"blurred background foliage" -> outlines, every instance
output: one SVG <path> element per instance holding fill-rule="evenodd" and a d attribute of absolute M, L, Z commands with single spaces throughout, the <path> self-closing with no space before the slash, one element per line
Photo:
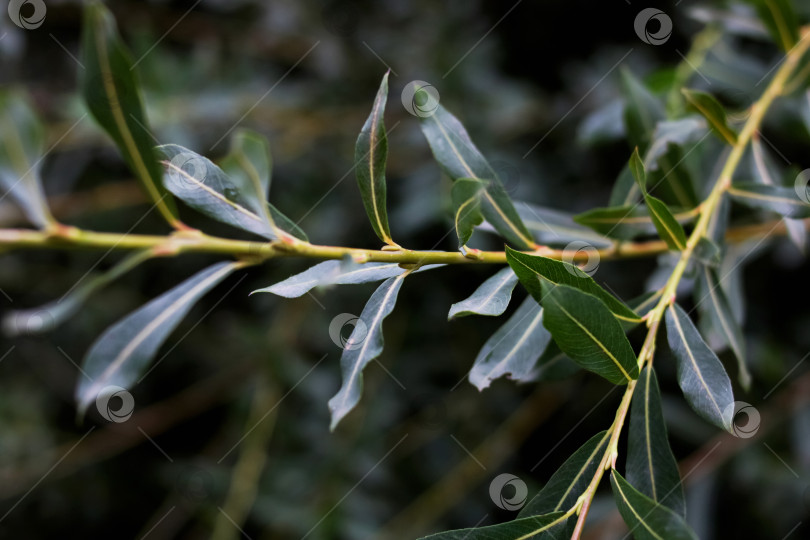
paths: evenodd
<path fill-rule="evenodd" d="M 496 270 L 488 267 L 447 268 L 415 276 L 404 285 L 397 310 L 385 321 L 386 352 L 368 371 L 362 405 L 331 435 L 326 402 L 339 386 L 339 350 L 328 337 L 329 322 L 341 312 L 359 313 L 373 286 L 341 287 L 292 300 L 248 293 L 306 268 L 307 260 L 276 260 L 226 281 L 196 307 L 163 349 L 153 370 L 133 391 L 137 411 L 124 424 L 108 424 L 96 415 L 77 424 L 72 396 L 82 355 L 105 327 L 215 259 L 197 255 L 147 262 L 91 300 L 78 316 L 48 336 L 3 339 L 0 356 L 0 536 L 11 538 L 87 537 L 236 538 L 241 534 L 254 538 L 408 538 L 434 531 L 500 522 L 514 515 L 498 508 L 489 497 L 488 483 L 501 472 L 516 474 L 535 492 L 571 452 L 611 422 L 620 395 L 606 381 L 581 373 L 567 379 L 519 386 L 502 379 L 481 394 L 464 379 L 482 343 L 505 319 L 468 318 L 446 323 L 447 310 Z M 367 222 L 352 171 L 353 146 L 387 66 L 392 69 L 388 177 L 391 230 L 399 243 L 411 248 L 455 250 L 447 178 L 442 178 L 417 125 L 398 100 L 403 86 L 414 79 L 430 81 L 499 171 L 512 198 L 576 212 L 607 204 L 611 186 L 630 154 L 622 123 L 621 68 L 632 72 L 654 90 L 664 88 L 708 19 L 733 32 L 716 39 L 689 85 L 709 89 L 734 110 L 744 108 L 762 91 L 758 82 L 779 59 L 776 49 L 750 27 L 750 8 L 718 2 L 657 2 L 674 22 L 674 35 L 662 46 L 645 45 L 633 31 L 637 3 L 572 0 L 543 2 L 417 1 L 109 1 L 135 59 L 157 141 L 182 144 L 214 159 L 226 154 L 229 130 L 237 123 L 268 135 L 275 159 L 271 201 L 302 226 L 315 243 L 377 248 L 379 242 Z M 744 328 L 754 380 L 751 392 L 734 392 L 762 412 L 760 432 L 749 440 L 719 434 L 688 409 L 675 384 L 673 364 L 663 351 L 656 360 L 670 436 L 687 488 L 688 520 L 702 538 L 801 538 L 810 531 L 810 380 L 804 360 L 810 347 L 807 277 L 810 266 L 796 247 L 783 238 L 754 250 L 741 274 L 746 310 Z M 148 206 L 112 144 L 85 115 L 76 90 L 80 3 L 49 1 L 44 25 L 25 32 L 0 15 L 0 84 L 25 89 L 47 124 L 48 155 L 43 176 L 55 213 L 63 222 L 94 230 L 166 233 L 156 212 L 140 220 Z M 122 257 L 119 253 L 29 252 L 0 255 L 1 309 L 35 307 L 59 297 L 90 271 L 103 271 Z M 795 108 L 777 106 L 763 132 L 788 162 L 807 168 L 810 137 Z M 596 277 L 625 300 L 642 292 L 656 260 L 602 262 Z M 626 531 L 609 494 L 599 490 L 586 538 L 622 538 Z M 182 208 L 184 221 L 214 234 L 238 237 L 240 233 Z M 0 203 L 0 226 L 22 226 L 22 218 L 7 200 Z M 498 248 L 497 239 L 478 233 L 476 246 Z M 733 358 L 721 355 L 734 374 Z"/>

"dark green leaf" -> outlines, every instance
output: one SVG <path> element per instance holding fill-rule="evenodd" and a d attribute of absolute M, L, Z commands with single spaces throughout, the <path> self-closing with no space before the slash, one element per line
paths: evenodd
<path fill-rule="evenodd" d="M 562 512 L 548 515 L 523 518 L 496 525 L 477 528 L 456 530 L 439 533 L 424 537 L 419 540 L 512 540 L 523 538 L 537 540 L 562 540 L 562 536 L 567 519 Z"/>
<path fill-rule="evenodd" d="M 119 35 L 113 17 L 101 2 L 91 1 L 85 5 L 80 61 L 84 68 L 80 72 L 80 88 L 88 109 L 97 122 L 115 142 L 122 154 L 151 199 L 166 219 L 175 226 L 179 224 L 173 200 L 167 193 L 161 181 L 162 172 L 153 148 L 153 142 L 146 117 L 132 60 Z"/>
<path fill-rule="evenodd" d="M 484 218 L 481 212 L 481 200 L 486 188 L 486 182 L 473 178 L 460 178 L 453 183 L 451 195 L 454 211 L 454 222 L 459 242 L 459 248 L 463 250 L 472 235 L 475 227 L 481 224 Z"/>
<path fill-rule="evenodd" d="M 785 51 L 789 51 L 795 46 L 799 39 L 799 21 L 796 13 L 793 7 L 791 0 L 748 0 L 748 2 L 754 4 L 760 19 L 767 29 L 776 43 Z"/>
<path fill-rule="evenodd" d="M 596 208 L 574 216 L 574 221 L 582 225 L 589 227 L 599 233 L 609 237 L 624 240 L 629 240 L 641 235 L 649 234 L 656 231 L 651 218 L 645 208 L 637 204 L 632 204 L 628 206 L 600 208 Z"/>
<path fill-rule="evenodd" d="M 87 377 L 80 379 L 76 394 L 80 414 L 82 414 L 104 389 L 110 386 L 131 387 L 168 337 L 197 301 L 242 264 L 222 262 L 210 267 L 196 274 L 179 285 L 143 306 L 109 328 L 95 342 L 83 361 L 83 372 Z"/>
<path fill-rule="evenodd" d="M 507 247 L 506 252 L 507 261 L 524 286 L 538 302 L 542 301 L 544 294 L 542 287 L 542 281 L 547 280 L 553 284 L 569 285 L 599 298 L 617 318 L 627 322 L 640 322 L 640 317 L 624 304 L 600 286 L 587 274 L 574 265 L 545 257 L 531 255 L 513 250 Z"/>
<path fill-rule="evenodd" d="M 329 408 L 331 412 L 331 424 L 330 429 L 334 430 L 338 424 L 360 401 L 363 383 L 362 371 L 368 364 L 382 353 L 384 344 L 382 329 L 383 320 L 393 311 L 402 282 L 409 273 L 403 273 L 384 281 L 372 295 L 364 308 L 348 340 L 345 344 L 341 359 L 342 385 L 338 393 L 329 400 Z"/>
<path fill-rule="evenodd" d="M 629 140 L 632 146 L 636 146 L 646 150 L 652 138 L 657 122 L 665 118 L 665 109 L 662 103 L 627 69 L 621 69 L 621 81 L 627 101 L 624 118 Z"/>
<path fill-rule="evenodd" d="M 448 320 L 459 317 L 474 315 L 499 316 L 506 310 L 511 298 L 512 292 L 518 280 L 516 275 L 509 266 L 501 270 L 481 284 L 470 297 L 451 306 L 448 316 Z"/>
<path fill-rule="evenodd" d="M 678 382 L 690 406 L 701 416 L 708 421 L 726 430 L 730 430 L 733 413 L 734 398 L 730 380 L 720 361 L 703 340 L 689 317 L 677 304 L 673 304 L 666 312 L 667 337 L 669 345 L 677 361 L 677 370 Z"/>
<path fill-rule="evenodd" d="M 803 218 L 810 217 L 810 204 L 799 198 L 795 189 L 782 186 L 777 186 L 754 183 L 734 183 L 728 191 L 734 200 L 750 207 L 769 210 L 790 218 Z"/>
<path fill-rule="evenodd" d="M 545 309 L 543 324 L 551 333 L 555 341 L 562 351 L 583 368 L 598 374 L 615 384 L 624 384 L 638 377 L 639 372 L 636 357 L 622 327 L 602 300 L 578 289 L 564 285 L 555 285 L 543 279 L 542 291 L 543 297 L 542 303 Z"/>
<path fill-rule="evenodd" d="M 551 477 L 544 487 L 526 505 L 519 514 L 519 518 L 551 512 L 565 511 L 572 508 L 592 480 L 601 462 L 606 447 L 610 437 L 608 431 L 602 431 L 591 438 L 568 458 L 563 464 Z"/>
<path fill-rule="evenodd" d="M 685 516 L 685 502 L 677 463 L 670 448 L 661 406 L 660 392 L 654 370 L 647 366 L 640 376 L 632 402 L 628 439 L 626 470 L 627 479 L 642 493 L 657 503 L 665 505 L 681 516 Z"/>
<path fill-rule="evenodd" d="M 40 175 L 40 163 L 43 157 L 43 130 L 40 121 L 28 103 L 24 96 L 5 89 L 0 89 L 0 188 L 4 193 L 0 197 L 1 201 L 7 194 L 13 197 L 31 223 L 42 229 L 56 222 L 49 210 L 42 186 Z"/>
<path fill-rule="evenodd" d="M 738 378 L 741 385 L 746 390 L 750 388 L 751 376 L 748 370 L 745 359 L 745 344 L 742 330 L 735 319 L 725 292 L 721 286 L 716 271 L 707 267 L 702 267 L 698 272 L 697 289 L 699 296 L 696 300 L 702 315 L 710 317 L 711 326 L 716 330 L 733 352 L 737 360 L 738 368 Z"/>
<path fill-rule="evenodd" d="M 364 125 L 357 140 L 355 148 L 356 177 L 366 211 L 375 232 L 381 240 L 390 245 L 396 245 L 392 240 L 389 228 L 386 206 L 386 186 L 385 173 L 388 150 L 387 138 L 383 118 L 388 92 L 388 71 L 383 78 L 374 101 L 371 112 Z"/>
<path fill-rule="evenodd" d="M 682 208 L 694 208 L 701 202 L 696 192 L 693 180 L 687 166 L 687 157 L 681 147 L 674 144 L 669 144 L 665 153 L 657 161 L 657 170 L 648 167 L 648 185 L 655 186 L 654 193 L 660 195 L 662 199 Z"/>
<path fill-rule="evenodd" d="M 611 484 L 618 509 L 633 536 L 638 540 L 697 540 L 697 536 L 680 516 L 665 506 L 661 505 L 640 492 L 627 482 L 617 471 L 613 470 L 611 474 Z"/>
<path fill-rule="evenodd" d="M 691 106 L 706 118 L 715 133 L 723 140 L 732 145 L 736 143 L 737 137 L 737 133 L 729 126 L 726 112 L 722 105 L 711 95 L 702 91 L 687 89 L 683 88 L 682 92 Z"/>
<path fill-rule="evenodd" d="M 541 353 L 551 341 L 551 336 L 542 324 L 544 310 L 532 297 L 525 299 L 518 309 L 486 342 L 480 351 L 469 374 L 469 381 L 480 390 L 487 388 L 491 382 L 507 374 L 511 380 L 524 381 L 534 367 Z"/>
<path fill-rule="evenodd" d="M 432 114 L 420 116 L 421 127 L 435 158 L 447 175 L 454 181 L 463 178 L 472 178 L 488 181 L 486 189 L 482 194 L 481 211 L 484 217 L 510 244 L 519 249 L 532 249 L 536 246 L 505 191 L 497 174 L 473 143 L 463 125 L 441 105 L 437 104 Z"/>

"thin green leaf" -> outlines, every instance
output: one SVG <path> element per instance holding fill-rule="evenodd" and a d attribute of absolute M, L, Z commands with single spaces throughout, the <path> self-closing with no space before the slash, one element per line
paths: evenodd
<path fill-rule="evenodd" d="M 735 183 L 729 188 L 728 192 L 734 200 L 750 207 L 772 211 L 789 218 L 803 218 L 810 217 L 810 205 L 798 197 L 795 189 L 789 187 L 768 185 L 755 183 Z"/>
<path fill-rule="evenodd" d="M 654 370 L 648 366 L 640 375 L 631 407 L 626 467 L 627 480 L 642 493 L 657 503 L 668 507 L 680 516 L 685 516 L 686 506 L 678 466 L 669 444 L 666 427 L 662 413 L 660 392 Z"/>
<path fill-rule="evenodd" d="M 114 18 L 104 5 L 96 1 L 90 1 L 85 5 L 80 59 L 84 69 L 80 71 L 80 88 L 89 111 L 96 121 L 113 140 L 149 196 L 166 220 L 175 226 L 179 224 L 173 199 L 168 195 L 161 181 L 162 172 L 153 148 L 153 144 L 140 93 L 140 89 L 131 57 L 119 36 Z"/>
<path fill-rule="evenodd" d="M 518 279 L 510 267 L 506 267 L 489 278 L 477 288 L 471 296 L 466 299 L 451 306 L 448 316 L 448 320 L 459 317 L 471 315 L 500 316 L 508 306 L 514 288 L 517 283 Z"/>
<path fill-rule="evenodd" d="M 735 130 L 729 126 L 726 112 L 722 105 L 711 95 L 702 91 L 687 89 L 685 88 L 681 90 L 690 105 L 703 116 L 704 116 L 715 133 L 723 140 L 732 145 L 736 144 L 737 134 Z"/>
<path fill-rule="evenodd" d="M 686 523 L 683 518 L 665 506 L 661 505 L 640 492 L 625 480 L 617 471 L 613 470 L 611 474 L 611 485 L 616 503 L 619 511 L 634 537 L 638 540 L 697 540 L 697 536 Z"/>
<path fill-rule="evenodd" d="M 562 512 L 540 516 L 536 516 L 519 519 L 496 525 L 477 528 L 465 529 L 443 532 L 424 537 L 421 540 L 522 540 L 530 538 L 534 540 L 561 540 L 567 519 Z"/>
<path fill-rule="evenodd" d="M 726 430 L 730 430 L 732 420 L 734 399 L 731 383 L 723 366 L 717 357 L 705 343 L 687 314 L 677 304 L 673 304 L 666 312 L 667 337 L 669 345 L 676 359 L 678 381 L 688 403 L 704 419 Z"/>
<path fill-rule="evenodd" d="M 554 284 L 563 284 L 579 289 L 600 299 L 610 310 L 615 316 L 623 321 L 635 323 L 640 322 L 640 317 L 632 310 L 596 283 L 589 275 L 573 265 L 545 257 L 531 255 L 513 250 L 507 247 L 506 252 L 507 261 L 523 285 L 538 302 L 542 302 L 544 295 L 542 287 L 542 281 L 546 280 Z"/>
<path fill-rule="evenodd" d="M 749 0 L 747 1 L 755 6 L 760 19 L 767 29 L 776 43 L 786 52 L 792 49 L 799 40 L 800 34 L 800 26 L 798 17 L 790 0 Z"/>
<path fill-rule="evenodd" d="M 532 371 L 541 353 L 551 341 L 551 334 L 542 326 L 543 308 L 530 296 L 521 305 L 518 309 L 486 342 L 480 351 L 469 374 L 469 381 L 480 391 L 490 386 L 491 382 L 506 375 L 513 381 L 524 381 Z"/>
<path fill-rule="evenodd" d="M 566 285 L 554 285 L 543 279 L 543 298 L 542 303 L 545 309 L 543 324 L 551 333 L 558 346 L 573 360 L 582 367 L 604 377 L 613 384 L 624 384 L 637 378 L 639 373 L 636 357 L 622 327 L 602 300 L 592 295 Z"/>
<path fill-rule="evenodd" d="M 624 114 L 624 120 L 631 145 L 639 147 L 646 150 L 650 143 L 657 123 L 665 118 L 665 109 L 661 101 L 657 98 L 627 69 L 621 69 L 621 81 L 623 89 L 623 93 L 626 97 L 627 101 Z"/>
<path fill-rule="evenodd" d="M 361 397 L 363 382 L 362 372 L 366 365 L 381 354 L 384 344 L 382 329 L 382 321 L 393 311 L 403 280 L 409 273 L 404 273 L 397 276 L 389 278 L 378 287 L 365 306 L 353 331 L 345 345 L 341 359 L 342 385 L 338 393 L 329 400 L 329 408 L 331 412 L 331 430 L 335 429 L 340 421 L 359 403 Z"/>
<path fill-rule="evenodd" d="M 595 231 L 605 236 L 622 240 L 629 240 L 639 236 L 654 233 L 656 230 L 647 209 L 637 204 L 631 204 L 626 206 L 601 208 L 596 208 L 574 216 L 574 221 Z"/>
<path fill-rule="evenodd" d="M 45 228 L 55 223 L 47 204 L 40 176 L 40 165 L 43 155 L 43 131 L 41 123 L 23 95 L 4 89 L 0 89 L 0 188 L 5 192 L 0 197 L 0 201 L 7 195 L 11 195 L 23 211 L 30 222 L 40 228 Z"/>
<path fill-rule="evenodd" d="M 532 249 L 536 246 L 505 191 L 497 174 L 473 143 L 465 129 L 458 119 L 437 103 L 434 113 L 420 118 L 421 127 L 436 160 L 449 177 L 454 181 L 463 178 L 472 178 L 488 181 L 486 189 L 482 195 L 481 210 L 483 215 L 508 242 L 518 249 Z"/>
<path fill-rule="evenodd" d="M 389 228 L 386 206 L 386 186 L 385 173 L 388 149 L 387 138 L 383 118 L 388 92 L 388 72 L 386 72 L 379 87 L 371 112 L 364 125 L 357 140 L 355 148 L 356 177 L 366 211 L 375 232 L 380 239 L 390 245 L 396 245 L 392 239 Z"/>
<path fill-rule="evenodd" d="M 645 168 L 637 147 L 629 160 L 629 167 L 641 191 L 648 208 L 653 223 L 660 237 L 666 242 L 670 249 L 681 251 L 685 248 L 687 239 L 682 226 L 678 222 L 666 204 L 649 194 L 646 187 L 647 178 Z"/>
<path fill-rule="evenodd" d="M 648 169 L 648 185 L 655 185 L 655 193 L 664 201 L 681 208 L 694 208 L 701 202 L 697 194 L 692 177 L 688 167 L 689 163 L 688 156 L 680 146 L 669 144 L 666 151 L 658 160 L 657 170 Z"/>
<path fill-rule="evenodd" d="M 453 183 L 451 195 L 454 211 L 454 224 L 459 241 L 459 249 L 463 250 L 472 235 L 474 229 L 483 222 L 484 217 L 481 212 L 481 201 L 486 188 L 486 182 L 473 178 L 460 178 Z"/>
<path fill-rule="evenodd" d="M 340 261 L 327 261 L 317 264 L 302 272 L 273 285 L 253 291 L 251 294 L 262 293 L 269 293 L 288 298 L 298 298 L 316 287 L 324 287 L 333 285 L 354 284 L 359 284 L 380 281 L 403 274 L 407 271 L 397 263 L 372 262 L 361 264 L 357 264 L 350 261 L 344 260 Z M 412 273 L 416 273 L 445 265 L 436 264 L 434 265 L 425 265 Z"/>
<path fill-rule="evenodd" d="M 610 437 L 608 431 L 602 431 L 594 436 L 572 454 L 552 476 L 546 484 L 526 505 L 518 515 L 519 518 L 559 511 L 566 511 L 574 506 L 577 500 L 584 492 L 598 469 Z"/>
<path fill-rule="evenodd" d="M 242 263 L 231 263 L 223 262 L 210 267 L 196 274 L 179 285 L 143 306 L 109 328 L 97 339 L 83 360 L 83 372 L 88 377 L 80 379 L 76 393 L 79 411 L 81 415 L 104 389 L 110 386 L 131 387 L 171 333 L 200 298 L 239 267 Z"/>
<path fill-rule="evenodd" d="M 751 376 L 746 364 L 745 355 L 745 344 L 742 329 L 735 319 L 728 299 L 720 283 L 716 271 L 706 266 L 698 270 L 697 290 L 700 296 L 697 303 L 702 315 L 710 318 L 712 327 L 721 335 L 724 341 L 732 350 L 737 360 L 738 370 L 738 378 L 741 385 L 746 390 L 750 388 Z"/>
<path fill-rule="evenodd" d="M 65 322 L 79 311 L 89 297 L 154 255 L 152 250 L 145 250 L 131 254 L 105 273 L 81 281 L 79 285 L 62 298 L 58 300 L 36 308 L 9 312 L 2 318 L 2 327 L 5 334 L 10 336 L 23 335 L 30 335 L 48 332 Z"/>

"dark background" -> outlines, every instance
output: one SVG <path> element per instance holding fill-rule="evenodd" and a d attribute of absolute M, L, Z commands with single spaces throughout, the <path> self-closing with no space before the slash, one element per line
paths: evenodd
<path fill-rule="evenodd" d="M 523 385 L 501 380 L 480 394 L 464 378 L 483 342 L 505 319 L 468 318 L 446 323 L 447 310 L 496 270 L 488 267 L 447 268 L 413 276 L 403 285 L 396 311 L 385 321 L 385 353 L 367 369 L 362 404 L 331 434 L 326 403 L 339 387 L 339 350 L 328 337 L 329 322 L 341 312 L 359 313 L 374 285 L 348 286 L 290 300 L 249 293 L 308 267 L 306 260 L 276 260 L 230 278 L 199 303 L 162 349 L 157 366 L 134 390 L 136 414 L 124 424 L 108 424 L 96 414 L 77 424 L 72 396 L 80 374 L 75 365 L 106 326 L 217 259 L 198 255 L 148 262 L 90 300 L 82 312 L 50 335 L 0 341 L 0 515 L 0 536 L 11 538 L 90 537 L 206 538 L 239 536 L 220 508 L 231 503 L 250 511 L 238 523 L 249 538 L 411 538 L 434 531 L 495 523 L 515 517 L 492 503 L 487 487 L 500 472 L 513 473 L 534 493 L 578 446 L 611 423 L 620 394 L 602 379 L 580 373 L 565 380 Z M 680 63 L 701 25 L 688 16 L 696 1 L 654 3 L 674 19 L 674 35 L 664 46 L 645 45 L 633 31 L 634 16 L 644 5 L 622 1 L 485 2 L 481 1 L 271 2 L 205 0 L 194 2 L 108 2 L 138 66 L 153 129 L 161 142 L 179 143 L 215 159 L 227 152 L 227 139 L 213 146 L 237 121 L 269 136 L 275 159 L 271 201 L 302 226 L 314 243 L 379 247 L 365 216 L 352 171 L 354 143 L 387 65 L 393 69 L 386 122 L 389 127 L 389 214 L 394 238 L 409 248 L 455 250 L 449 207 L 449 183 L 432 160 L 416 121 L 400 104 L 400 91 L 411 80 L 429 81 L 439 90 L 442 104 L 463 120 L 477 145 L 501 170 L 513 198 L 575 212 L 606 204 L 611 185 L 630 153 L 628 143 L 606 131 L 588 132 L 587 118 L 619 97 L 617 61 L 641 78 Z M 810 413 L 805 358 L 810 346 L 806 261 L 787 241 L 775 241 L 747 259 L 743 274 L 747 311 L 744 328 L 755 385 L 748 394 L 735 387 L 737 398 L 751 403 L 763 414 L 759 433 L 749 440 L 723 436 L 696 417 L 681 398 L 665 346 L 656 359 L 673 450 L 685 469 L 690 523 L 702 538 L 799 538 L 806 533 L 810 507 Z M 38 30 L 22 31 L 0 15 L 0 83 L 26 89 L 47 125 L 49 154 L 43 176 L 58 217 L 65 223 L 96 230 L 127 232 L 148 207 L 113 145 L 87 117 L 70 129 L 83 113 L 76 89 L 77 55 L 81 10 L 76 2 L 48 2 L 47 20 Z M 0 255 L 1 309 L 31 308 L 59 297 L 90 269 L 105 270 L 121 258 L 121 253 L 29 252 Z M 700 70 L 731 107 L 749 104 L 754 81 L 778 58 L 772 45 L 743 40 L 734 44 L 750 63 L 728 78 L 719 55 Z M 602 262 L 596 278 L 626 300 L 642 292 L 655 260 Z M 808 168 L 807 133 L 783 118 L 765 131 L 789 161 Z M 604 488 L 592 507 L 587 538 L 621 538 L 626 532 Z M 214 235 L 245 236 L 182 207 L 183 220 Z M 25 226 L 7 202 L 0 204 L 0 226 Z M 138 233 L 168 232 L 154 212 L 137 227 Z M 477 246 L 498 248 L 496 239 L 478 233 Z M 518 286 L 510 313 L 525 294 Z"/>

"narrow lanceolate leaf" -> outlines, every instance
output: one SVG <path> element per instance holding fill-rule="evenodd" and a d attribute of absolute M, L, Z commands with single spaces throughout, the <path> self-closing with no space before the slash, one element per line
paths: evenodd
<path fill-rule="evenodd" d="M 711 95 L 702 91 L 687 89 L 683 88 L 682 92 L 689 104 L 703 116 L 708 122 L 714 132 L 723 140 L 732 145 L 736 143 L 737 138 L 737 134 L 735 130 L 729 126 L 726 112 L 722 105 Z"/>
<path fill-rule="evenodd" d="M 325 261 L 274 285 L 254 291 L 250 294 L 261 293 L 269 293 L 288 298 L 294 298 L 302 296 L 314 288 L 342 284 L 359 284 L 380 281 L 403 274 L 407 271 L 397 263 L 390 263 L 374 262 L 359 264 L 347 261 Z M 439 267 L 444 265 L 436 264 L 421 267 L 412 273 L 419 272 Z"/>
<path fill-rule="evenodd" d="M 629 139 L 632 145 L 640 147 L 645 150 L 649 145 L 655 129 L 657 122 L 665 118 L 665 109 L 662 103 L 627 69 L 621 69 L 621 82 L 627 101 L 624 114 L 624 119 Z"/>
<path fill-rule="evenodd" d="M 362 372 L 366 365 L 381 354 L 384 344 L 382 329 L 383 320 L 393 311 L 400 288 L 407 272 L 397 276 L 389 278 L 378 287 L 365 306 L 353 331 L 345 345 L 341 359 L 342 385 L 338 393 L 330 399 L 328 404 L 331 412 L 331 429 L 334 430 L 340 421 L 359 403 L 362 391 L 363 381 Z"/>
<path fill-rule="evenodd" d="M 241 263 L 219 263 L 196 274 L 179 285 L 143 306 L 109 328 L 95 342 L 83 361 L 83 371 L 87 376 L 80 379 L 76 394 L 79 410 L 82 414 L 104 389 L 110 386 L 129 388 L 133 385 L 160 347 L 197 301 L 241 265 Z"/>
<path fill-rule="evenodd" d="M 732 350 L 737 360 L 739 382 L 744 389 L 749 389 L 751 382 L 751 376 L 748 370 L 745 357 L 745 344 L 742 329 L 735 319 L 728 299 L 720 283 L 716 271 L 707 267 L 699 268 L 697 284 L 698 297 L 697 302 L 702 315 L 710 317 L 711 325 L 722 337 L 724 341 Z"/>
<path fill-rule="evenodd" d="M 175 225 L 179 224 L 174 203 L 161 182 L 162 172 L 153 148 L 153 140 L 145 113 L 132 59 L 119 36 L 113 16 L 100 2 L 92 1 L 86 4 L 84 14 L 82 43 L 80 59 L 84 69 L 80 70 L 80 85 L 82 94 L 88 109 L 97 122 L 114 141 L 145 190 L 167 221 Z"/>
<path fill-rule="evenodd" d="M 613 470 L 611 474 L 611 485 L 617 506 L 623 519 L 630 529 L 630 533 L 638 540 L 697 540 L 697 536 L 687 524 L 681 516 L 640 492 L 623 478 L 617 471 Z"/>
<path fill-rule="evenodd" d="M 249 210 L 264 220 L 277 237 L 282 236 L 284 231 L 302 240 L 307 240 L 306 234 L 293 222 L 267 201 L 272 174 L 272 157 L 267 139 L 258 133 L 247 129 L 238 129 L 233 135 L 229 153 L 220 162 L 220 167 L 231 182 L 235 191 Z"/>
<path fill-rule="evenodd" d="M 55 222 L 47 205 L 40 177 L 40 163 L 43 151 L 43 136 L 41 123 L 23 96 L 0 88 L 0 201 L 8 195 L 13 197 L 30 222 L 40 228 L 44 228 Z"/>
<path fill-rule="evenodd" d="M 465 129 L 458 119 L 437 103 L 433 114 L 420 117 L 422 130 L 438 163 L 448 176 L 455 181 L 462 178 L 472 178 L 488 181 L 487 186 L 481 197 L 481 211 L 485 219 L 511 244 L 518 249 L 532 249 L 536 246 L 530 234 L 520 219 L 497 174 L 473 143 Z"/>
<path fill-rule="evenodd" d="M 637 147 L 630 158 L 629 167 L 641 191 L 648 208 L 653 223 L 659 235 L 667 244 L 670 249 L 681 251 L 686 247 L 687 238 L 683 229 L 665 203 L 649 194 L 646 187 L 647 178 L 645 168 Z"/>
<path fill-rule="evenodd" d="M 754 4 L 760 19 L 768 30 L 774 40 L 784 51 L 788 51 L 793 48 L 799 39 L 799 20 L 795 11 L 791 0 L 748 0 L 748 2 Z"/>
<path fill-rule="evenodd" d="M 698 414 L 708 421 L 724 429 L 729 430 L 732 422 L 734 397 L 730 380 L 722 364 L 717 357 L 705 343 L 687 314 L 677 304 L 673 304 L 666 312 L 667 337 L 669 345 L 677 361 L 677 371 L 678 381 L 688 403 Z"/>
<path fill-rule="evenodd" d="M 544 280 L 542 285 L 544 313 L 543 322 L 562 351 L 583 368 L 602 376 L 614 384 L 624 384 L 637 378 L 639 373 L 636 357 L 622 327 L 602 300 L 578 289 L 564 285 L 554 285 Z"/>
<path fill-rule="evenodd" d="M 655 233 L 656 231 L 651 218 L 646 208 L 637 204 L 632 204 L 616 207 L 596 208 L 574 216 L 575 222 L 588 227 L 605 236 L 622 240 L 629 240 L 638 236 Z"/>
<path fill-rule="evenodd" d="M 516 312 L 486 342 L 477 356 L 469 375 L 469 381 L 480 390 L 487 388 L 495 380 L 506 375 L 512 380 L 523 381 L 529 376 L 542 352 L 551 343 L 551 335 L 542 324 L 544 309 L 530 296 L 524 301 Z"/>
<path fill-rule="evenodd" d="M 501 270 L 481 284 L 470 297 L 451 306 L 448 316 L 448 320 L 458 317 L 473 315 L 500 316 L 508 306 L 514 288 L 518 279 L 510 267 Z"/>
<path fill-rule="evenodd" d="M 425 537 L 419 540 L 513 540 L 517 539 L 548 540 L 561 540 L 567 520 L 562 512 L 519 519 L 500 524 L 483 527 L 442 532 Z"/>
<path fill-rule="evenodd" d="M 544 296 L 542 282 L 547 281 L 553 284 L 567 285 L 579 289 L 600 299 L 616 317 L 626 322 L 640 322 L 641 318 L 632 310 L 596 283 L 588 274 L 571 264 L 541 256 L 530 255 L 507 248 L 506 253 L 507 261 L 523 285 L 538 302 L 542 303 Z"/>
<path fill-rule="evenodd" d="M 387 138 L 383 118 L 388 92 L 388 71 L 384 76 L 373 104 L 371 113 L 363 126 L 356 143 L 355 151 L 356 177 L 366 211 L 375 232 L 380 239 L 390 245 L 395 245 L 390 234 L 386 206 L 386 186 L 385 173 L 388 149 Z"/>
<path fill-rule="evenodd" d="M 135 252 L 105 273 L 80 281 L 78 285 L 61 299 L 36 308 L 9 312 L 2 318 L 2 327 L 5 334 L 10 336 L 21 335 L 29 335 L 48 332 L 65 322 L 78 312 L 90 296 L 138 265 L 152 257 L 153 253 L 150 249 L 139 252 Z"/>
<path fill-rule="evenodd" d="M 277 239 L 277 229 L 264 213 L 258 213 L 254 208 L 261 204 L 257 201 L 255 191 L 240 190 L 236 182 L 210 160 L 182 146 L 171 144 L 157 147 L 165 157 L 164 164 L 166 171 L 162 180 L 170 191 L 191 207 L 214 219 L 272 240 Z"/>
<path fill-rule="evenodd" d="M 793 187 L 775 186 L 753 183 L 734 183 L 728 191 L 734 200 L 750 207 L 772 211 L 789 218 L 803 218 L 810 217 L 810 204 L 799 198 Z"/>
<path fill-rule="evenodd" d="M 654 370 L 648 366 L 640 375 L 631 407 L 626 467 L 627 480 L 641 492 L 657 503 L 662 504 L 681 516 L 685 516 L 685 502 L 677 463 L 670 448 L 661 406 L 660 392 Z"/>
<path fill-rule="evenodd" d="M 459 241 L 459 248 L 464 249 L 476 226 L 480 225 L 484 220 L 481 210 L 481 200 L 486 189 L 486 182 L 475 178 L 462 178 L 455 181 L 452 187 L 451 194 L 454 212 L 454 224 Z"/>
<path fill-rule="evenodd" d="M 584 492 L 598 469 L 610 437 L 608 431 L 602 431 L 594 436 L 569 457 L 558 470 L 554 473 L 546 484 L 526 505 L 518 515 L 519 518 L 567 510 L 574 506 L 577 500 Z"/>

